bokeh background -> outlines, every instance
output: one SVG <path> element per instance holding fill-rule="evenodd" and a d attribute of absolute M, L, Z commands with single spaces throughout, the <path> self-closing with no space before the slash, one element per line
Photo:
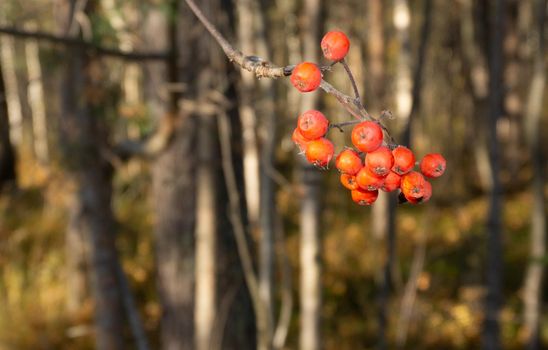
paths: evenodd
<path fill-rule="evenodd" d="M 419 159 L 429 152 L 441 152 L 448 161 L 446 174 L 433 182 L 433 198 L 423 205 L 396 204 L 396 198 L 383 194 L 372 207 L 355 206 L 335 169 L 323 170 L 308 166 L 290 139 L 298 114 L 310 108 L 320 109 L 335 124 L 353 119 L 334 97 L 320 91 L 301 95 L 286 78 L 260 79 L 232 64 L 184 0 L 1 0 L 0 13 L 0 349 L 397 349 L 540 349 L 548 346 L 548 286 L 542 281 L 546 264 L 546 155 L 548 151 L 548 97 L 546 90 L 546 0 L 339 0 L 196 0 L 197 7 L 235 48 L 281 66 L 306 60 L 325 64 L 319 45 L 323 33 L 337 28 L 350 36 L 351 48 L 347 58 L 367 109 L 376 117 L 390 109 L 392 117 L 382 118 L 397 142 L 410 145 Z M 342 66 L 336 65 L 323 78 L 350 96 L 353 90 Z M 348 127 L 345 133 L 333 128 L 328 135 L 338 151 L 350 145 Z"/>

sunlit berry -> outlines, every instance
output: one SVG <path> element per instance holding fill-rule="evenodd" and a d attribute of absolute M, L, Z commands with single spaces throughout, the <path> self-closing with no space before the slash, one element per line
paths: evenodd
<path fill-rule="evenodd" d="M 377 150 L 367 153 L 365 157 L 365 166 L 375 174 L 382 177 L 388 175 L 394 163 L 394 159 L 391 150 L 384 146 L 380 146 Z"/>
<path fill-rule="evenodd" d="M 326 167 L 332 158 L 334 153 L 334 147 L 331 141 L 324 138 L 319 139 L 310 141 L 306 147 L 305 154 L 308 161 L 313 164 L 320 167 Z"/>
<path fill-rule="evenodd" d="M 325 116 L 320 111 L 314 110 L 310 110 L 301 114 L 298 118 L 297 122 L 298 128 L 301 134 L 307 139 L 312 140 L 322 137 L 327 133 L 329 122 Z"/>
<path fill-rule="evenodd" d="M 370 121 L 366 121 L 358 124 L 353 128 L 351 135 L 352 142 L 355 147 L 361 151 L 366 153 L 374 151 L 381 146 L 383 139 L 383 133 L 381 127 L 377 123 Z"/>
<path fill-rule="evenodd" d="M 446 168 L 446 160 L 442 155 L 437 153 L 427 154 L 422 160 L 420 164 L 420 168 L 423 175 L 427 177 L 434 178 L 441 176 L 444 172 Z"/>
<path fill-rule="evenodd" d="M 378 190 L 368 191 L 360 189 L 356 189 L 358 190 L 352 190 L 351 193 L 352 200 L 356 203 L 360 205 L 370 205 L 375 202 L 378 197 Z"/>
<path fill-rule="evenodd" d="M 306 139 L 301 133 L 298 128 L 295 128 L 292 135 L 292 141 L 299 147 L 300 151 L 304 152 L 310 140 Z"/>
<path fill-rule="evenodd" d="M 394 164 L 392 168 L 392 171 L 400 175 L 403 175 L 407 173 L 412 170 L 415 164 L 415 157 L 412 151 L 406 147 L 402 146 L 397 146 L 392 152 L 394 159 Z"/>
<path fill-rule="evenodd" d="M 350 46 L 350 42 L 347 36 L 343 32 L 339 31 L 331 31 L 325 34 L 321 42 L 321 48 L 325 58 L 329 60 L 335 61 L 339 61 L 343 59 L 347 54 Z"/>
<path fill-rule="evenodd" d="M 370 171 L 368 167 L 364 166 L 358 173 L 356 176 L 356 180 L 360 188 L 365 190 L 370 191 L 376 190 L 382 187 L 385 181 L 385 177 L 380 177 L 372 172 Z"/>
<path fill-rule="evenodd" d="M 340 180 L 341 184 L 346 188 L 350 190 L 355 190 L 359 188 L 358 183 L 357 185 L 356 176 L 344 173 L 342 175 L 341 173 Z"/>
<path fill-rule="evenodd" d="M 384 191 L 387 192 L 391 192 L 399 188 L 400 186 L 401 180 L 401 176 L 396 173 L 392 171 L 385 177 L 384 185 L 380 188 Z"/>
<path fill-rule="evenodd" d="M 424 189 L 426 181 L 423 176 L 423 175 L 416 171 L 412 171 L 407 174 L 403 175 L 401 179 L 401 183 L 400 187 L 403 193 L 406 198 L 420 198 L 424 196 L 425 191 Z"/>
<path fill-rule="evenodd" d="M 357 174 L 363 166 L 362 161 L 357 152 L 353 150 L 349 149 L 344 149 L 337 157 L 335 163 L 337 168 L 340 172 L 348 174 L 353 175 Z"/>
<path fill-rule="evenodd" d="M 290 77 L 291 82 L 299 91 L 304 92 L 308 92 L 316 90 L 319 86 L 321 82 L 322 76 L 321 72 L 317 65 L 313 63 L 309 62 L 304 62 L 299 64 L 294 68 Z"/>
<path fill-rule="evenodd" d="M 404 196 L 407 201 L 412 204 L 418 204 L 427 202 L 431 197 L 432 193 L 432 188 L 431 184 L 427 181 L 424 182 L 424 187 L 423 194 L 422 196 L 417 198 L 410 196 Z"/>

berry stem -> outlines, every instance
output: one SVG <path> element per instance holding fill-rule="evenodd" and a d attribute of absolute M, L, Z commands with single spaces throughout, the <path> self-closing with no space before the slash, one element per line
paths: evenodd
<path fill-rule="evenodd" d="M 351 125 L 355 125 L 361 122 L 361 120 L 352 120 L 350 121 L 349 121 L 338 123 L 329 124 L 329 129 L 337 128 L 338 129 L 342 132 L 344 131 L 343 128 L 344 127 Z"/>
<path fill-rule="evenodd" d="M 341 59 L 343 60 L 339 61 L 343 66 L 348 76 L 353 88 L 357 102 L 361 105 L 361 100 L 359 92 L 355 79 L 351 70 L 345 59 Z"/>

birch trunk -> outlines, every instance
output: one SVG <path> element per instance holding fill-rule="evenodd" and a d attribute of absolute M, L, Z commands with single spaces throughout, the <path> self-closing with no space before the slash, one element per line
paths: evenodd
<path fill-rule="evenodd" d="M 5 96 L 7 100 L 8 112 L 10 127 L 10 140 L 16 148 L 22 144 L 23 132 L 23 120 L 21 100 L 20 101 L 18 82 L 15 67 L 15 50 L 13 38 L 6 36 L 0 36 L 0 56 L 1 64 L 3 68 L 2 72 L 4 81 Z"/>
<path fill-rule="evenodd" d="M 306 164 L 301 158 L 301 165 L 303 192 L 300 217 L 301 232 L 300 249 L 300 267 L 301 271 L 300 286 L 301 323 L 300 342 L 300 350 L 316 350 L 321 348 L 320 328 L 321 310 L 321 271 L 320 254 L 321 246 L 320 229 L 321 201 L 320 188 L 322 177 L 319 171 L 313 166 Z M 320 0 L 306 0 L 304 4 L 303 31 L 303 56 L 306 61 L 319 62 L 317 43 L 320 39 L 319 35 L 320 27 L 320 10 L 322 6 Z M 301 101 L 301 112 L 315 108 L 318 103 L 318 93 L 304 94 Z"/>
<path fill-rule="evenodd" d="M 531 155 L 531 160 L 533 167 L 533 180 L 531 186 L 533 201 L 533 209 L 531 213 L 530 259 L 525 278 L 523 291 L 524 305 L 523 317 L 524 321 L 523 326 L 528 349 L 533 350 L 541 348 L 539 324 L 541 315 L 542 291 L 544 268 L 542 260 L 546 253 L 546 201 L 544 196 L 545 162 L 542 152 L 540 138 L 542 106 L 545 93 L 546 77 L 546 66 L 544 58 L 545 45 L 544 37 L 546 14 L 546 0 L 536 0 L 538 21 L 537 46 L 535 57 L 534 74 L 531 83 L 527 105 L 525 123 L 526 135 Z"/>
<path fill-rule="evenodd" d="M 25 49 L 28 77 L 28 97 L 32 115 L 33 137 L 34 152 L 37 159 L 40 163 L 45 164 L 49 161 L 49 153 L 47 123 L 42 77 L 42 70 L 39 55 L 38 41 L 34 40 L 27 40 L 25 43 Z M 35 25 L 29 25 L 29 29 L 34 29 Z"/>

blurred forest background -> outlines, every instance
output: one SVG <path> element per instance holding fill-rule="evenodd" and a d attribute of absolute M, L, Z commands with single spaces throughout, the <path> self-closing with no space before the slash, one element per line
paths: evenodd
<path fill-rule="evenodd" d="M 385 121 L 398 142 L 411 145 L 418 158 L 429 152 L 441 152 L 449 162 L 445 176 L 434 182 L 432 201 L 420 206 L 396 205 L 393 197 L 383 196 L 371 207 L 357 207 L 339 182 L 337 171 L 322 171 L 305 165 L 290 137 L 300 111 L 316 107 L 335 123 L 352 118 L 333 97 L 319 91 L 302 95 L 285 79 L 260 79 L 232 64 L 189 7 L 191 0 L 1 0 L 0 11 L 0 349 L 396 349 L 539 349 L 548 347 L 548 285 L 542 281 L 546 264 L 546 155 L 548 151 L 548 96 L 546 90 L 546 0 L 338 0 L 199 0 L 196 5 L 236 49 L 282 66 L 305 60 L 324 63 L 318 42 L 326 31 L 340 28 L 350 36 L 351 48 L 347 60 L 354 72 L 366 106 L 376 117 L 388 108 L 395 118 Z M 323 77 L 349 96 L 352 90 L 342 67 L 336 66 Z M 328 134 L 340 152 L 349 135 L 334 129 Z"/>

